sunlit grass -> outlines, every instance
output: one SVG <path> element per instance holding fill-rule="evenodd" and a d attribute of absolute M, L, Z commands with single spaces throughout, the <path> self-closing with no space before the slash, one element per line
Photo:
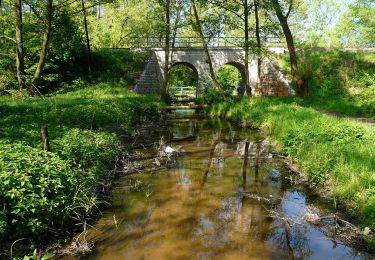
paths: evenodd
<path fill-rule="evenodd" d="M 315 50 L 305 49 L 300 51 L 300 68 L 303 74 L 309 74 L 309 81 L 310 97 L 301 102 L 302 105 L 331 111 L 353 116 L 362 116 L 375 118 L 375 53 L 371 52 L 352 52 Z M 279 61 L 284 70 L 290 73 L 290 67 L 287 54 L 279 57 Z"/>

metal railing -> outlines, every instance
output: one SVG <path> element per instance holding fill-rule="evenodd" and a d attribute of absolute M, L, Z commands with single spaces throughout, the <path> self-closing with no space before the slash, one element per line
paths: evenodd
<path fill-rule="evenodd" d="M 208 43 L 208 47 L 212 48 L 214 47 L 218 48 L 223 47 L 245 47 L 245 37 L 214 37 L 209 39 Z M 127 47 L 136 48 L 163 48 L 165 45 L 165 41 L 163 37 L 140 37 L 132 40 Z M 176 37 L 175 39 L 171 39 L 170 44 L 170 48 L 182 48 L 203 47 L 202 40 L 198 37 Z M 271 37 L 262 38 L 263 45 L 270 46 L 281 46 L 285 43 L 279 39 L 281 38 Z M 250 38 L 249 41 L 255 44 L 255 38 Z"/>

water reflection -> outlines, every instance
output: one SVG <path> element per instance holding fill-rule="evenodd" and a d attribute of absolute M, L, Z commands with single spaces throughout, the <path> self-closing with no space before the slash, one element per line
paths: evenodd
<path fill-rule="evenodd" d="M 140 173 L 125 177 L 114 192 L 113 205 L 89 232 L 86 239 L 96 242 L 95 250 L 89 255 L 82 257 L 88 259 L 211 259 L 215 258 L 238 259 L 364 259 L 356 251 L 339 241 L 328 237 L 316 226 L 311 225 L 304 221 L 303 217 L 310 202 L 304 193 L 296 191 L 282 178 L 272 178 L 272 170 L 282 174 L 288 174 L 283 162 L 269 155 L 272 149 L 257 131 L 238 131 L 225 122 L 193 121 L 178 121 L 169 128 L 169 135 L 175 143 L 171 145 L 181 145 L 187 154 L 180 158 L 173 169 L 165 169 L 150 173 Z M 135 182 L 142 183 L 142 188 L 130 189 Z M 315 203 L 322 211 L 330 212 L 325 206 Z M 118 221 L 116 226 L 113 222 L 114 215 Z"/>

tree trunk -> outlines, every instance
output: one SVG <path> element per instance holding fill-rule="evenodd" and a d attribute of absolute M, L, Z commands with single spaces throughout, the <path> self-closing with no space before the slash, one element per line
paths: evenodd
<path fill-rule="evenodd" d="M 178 25 L 180 21 L 182 8 L 183 8 L 183 4 L 180 3 L 178 7 L 177 13 L 174 26 L 173 25 L 172 42 L 172 57 L 173 55 L 173 49 L 175 46 L 176 34 L 177 36 Z"/>
<path fill-rule="evenodd" d="M 223 91 L 220 86 L 216 78 L 215 72 L 214 71 L 212 62 L 205 37 L 203 33 L 202 26 L 199 16 L 195 0 L 192 0 L 192 5 L 195 19 L 196 23 L 196 28 L 201 39 L 203 46 L 208 65 L 209 65 L 210 76 L 211 76 L 215 88 L 217 88 L 220 92 L 220 93 L 223 97 L 225 96 Z"/>
<path fill-rule="evenodd" d="M 15 4 L 16 18 L 17 19 L 16 24 L 16 61 L 17 77 L 20 91 L 21 90 L 25 88 L 25 82 L 26 80 L 24 66 L 24 56 L 23 35 L 23 28 L 22 7 L 22 0 L 16 0 Z"/>
<path fill-rule="evenodd" d="M 165 43 L 164 50 L 165 54 L 164 75 L 164 82 L 161 91 L 161 101 L 165 101 L 167 97 L 167 92 L 169 80 L 169 71 L 170 51 L 170 1 L 172 0 L 166 0 L 165 17 L 166 26 L 165 27 Z"/>
<path fill-rule="evenodd" d="M 257 53 L 258 57 L 257 62 L 257 74 L 256 89 L 260 90 L 261 88 L 262 83 L 261 80 L 261 71 L 262 61 L 260 56 L 261 46 L 260 32 L 259 13 L 259 9 L 258 11 L 259 4 L 258 0 L 254 0 L 255 22 L 255 30 L 257 45 Z"/>
<path fill-rule="evenodd" d="M 87 48 L 88 60 L 88 65 L 89 71 L 91 74 L 92 70 L 92 59 L 91 50 L 89 34 L 88 29 L 87 18 L 85 4 L 85 0 L 81 0 L 81 4 L 83 17 L 84 26 L 86 41 Z"/>
<path fill-rule="evenodd" d="M 40 51 L 39 60 L 30 89 L 29 90 L 30 94 L 33 94 L 33 92 L 38 90 L 41 78 L 42 73 L 45 63 L 47 55 L 49 42 L 50 40 L 51 29 L 53 14 L 53 0 L 47 0 L 47 16 L 45 22 L 45 28 L 43 38 L 42 46 Z"/>
<path fill-rule="evenodd" d="M 295 48 L 293 37 L 290 29 L 286 20 L 285 20 L 281 23 L 283 30 L 287 43 L 290 59 L 291 70 L 293 78 L 297 86 L 297 93 L 302 97 L 306 97 L 307 95 L 307 89 L 304 88 L 304 84 L 298 68 L 298 60 Z"/>
<path fill-rule="evenodd" d="M 99 21 L 101 17 L 101 1 L 100 0 L 98 1 L 97 10 L 97 21 Z"/>
<path fill-rule="evenodd" d="M 48 128 L 46 127 L 42 127 L 41 130 L 41 136 L 43 144 L 43 150 L 48 151 L 50 151 L 49 137 L 48 132 Z"/>
<path fill-rule="evenodd" d="M 289 12 L 285 15 L 283 14 L 282 9 L 278 1 L 279 0 L 273 0 L 274 8 L 279 21 L 286 39 L 288 50 L 289 51 L 291 70 L 293 79 L 297 87 L 297 94 L 301 96 L 302 97 L 306 97 L 308 94 L 308 90 L 305 85 L 303 81 L 300 73 L 298 67 L 298 60 L 295 48 L 293 36 L 288 24 L 288 17 L 290 13 L 292 6 L 289 7 Z"/>
<path fill-rule="evenodd" d="M 249 11 L 248 0 L 245 0 L 244 3 L 244 9 L 245 29 L 245 57 L 244 61 L 245 65 L 245 76 L 246 74 L 245 85 L 246 93 L 248 97 L 251 97 L 252 93 L 251 94 L 251 89 L 249 79 L 250 79 L 249 66 L 249 20 Z"/>

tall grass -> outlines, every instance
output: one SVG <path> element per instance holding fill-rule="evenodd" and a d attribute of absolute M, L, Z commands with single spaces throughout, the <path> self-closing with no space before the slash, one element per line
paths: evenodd
<path fill-rule="evenodd" d="M 267 133 L 289 157 L 306 175 L 310 181 L 329 191 L 331 195 L 337 199 L 362 220 L 364 224 L 375 228 L 375 131 L 373 127 L 344 119 L 340 119 L 322 114 L 310 108 L 300 107 L 298 99 L 288 98 L 254 98 L 250 101 L 245 99 L 238 103 L 220 103 L 210 107 L 210 115 L 225 117 L 246 126 L 251 125 L 264 129 Z"/>

